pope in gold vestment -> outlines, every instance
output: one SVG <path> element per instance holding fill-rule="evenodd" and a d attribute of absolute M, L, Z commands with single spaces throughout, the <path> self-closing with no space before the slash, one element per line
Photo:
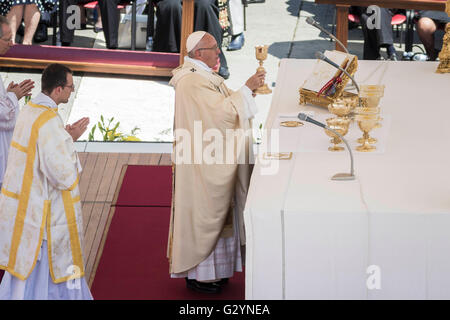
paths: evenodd
<path fill-rule="evenodd" d="M 207 258 L 215 248 L 220 237 L 230 237 L 238 231 L 241 245 L 245 244 L 243 213 L 250 177 L 249 159 L 252 155 L 251 147 L 252 143 L 251 124 L 245 104 L 245 98 L 241 91 L 232 91 L 225 85 L 222 77 L 199 66 L 195 59 L 186 58 L 185 63 L 174 71 L 170 83 L 175 89 L 175 112 L 174 131 L 175 135 L 174 152 L 174 188 L 169 237 L 168 256 L 170 263 L 170 273 L 180 273 L 189 271 Z M 211 152 L 211 144 L 204 142 L 208 136 L 214 136 L 214 145 L 218 147 Z M 239 137 L 227 135 L 227 130 L 237 133 L 241 129 Z M 211 155 L 214 161 L 195 156 L 196 151 L 203 157 Z M 233 226 L 237 213 L 238 230 Z"/>

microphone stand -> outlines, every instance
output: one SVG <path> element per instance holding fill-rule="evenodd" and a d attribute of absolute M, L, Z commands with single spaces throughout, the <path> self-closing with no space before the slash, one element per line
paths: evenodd
<path fill-rule="evenodd" d="M 349 52 L 348 50 L 340 40 L 335 37 L 332 33 L 328 31 L 324 28 L 316 21 L 313 18 L 309 17 L 307 19 L 306 17 L 306 22 L 311 25 L 317 28 L 325 33 L 334 40 L 344 49 L 347 54 L 349 54 Z"/>
<path fill-rule="evenodd" d="M 349 152 L 350 156 L 351 163 L 350 168 L 350 173 L 338 173 L 333 176 L 332 176 L 331 180 L 346 181 L 353 180 L 355 179 L 354 170 L 354 161 L 352 152 L 350 147 L 347 141 L 343 137 L 341 134 L 322 123 L 315 120 L 303 113 L 298 113 L 298 117 L 300 120 L 309 122 L 330 131 L 337 135 L 345 144 Z"/>
<path fill-rule="evenodd" d="M 340 70 L 344 72 L 351 80 L 358 93 L 358 95 L 359 97 L 360 89 L 358 85 L 354 79 L 353 76 L 350 75 L 345 69 L 341 68 Z"/>
<path fill-rule="evenodd" d="M 343 72 L 350 78 L 358 93 L 358 96 L 360 91 L 360 90 L 358 85 L 354 79 L 352 75 L 351 75 L 344 69 L 340 67 L 339 70 Z"/>
<path fill-rule="evenodd" d="M 350 147 L 347 141 L 343 137 L 343 136 L 336 131 L 332 129 L 325 125 L 325 129 L 331 131 L 339 137 L 345 144 L 349 152 L 350 156 L 351 163 L 350 168 L 350 173 L 338 173 L 332 176 L 331 180 L 344 181 L 354 180 L 355 179 L 354 170 L 354 161 L 352 152 Z"/>
<path fill-rule="evenodd" d="M 352 75 L 349 74 L 346 70 L 329 59 L 322 53 L 318 51 L 315 55 L 317 59 L 321 60 L 329 64 L 337 69 L 341 71 L 345 74 L 350 78 L 358 93 L 358 106 L 361 107 L 361 101 L 359 98 L 360 89 L 358 85 Z"/>
<path fill-rule="evenodd" d="M 349 52 L 346 46 L 344 46 L 342 42 L 333 35 L 334 34 L 330 32 L 324 28 L 316 21 L 311 17 L 307 17 L 306 20 L 307 23 L 317 28 L 328 35 L 331 39 L 336 41 L 345 51 L 348 55 L 349 53 Z M 358 92 L 358 96 L 359 94 L 359 88 L 353 78 L 348 73 L 344 71 L 345 74 L 350 77 L 354 86 L 355 86 Z M 352 90 L 352 88 L 347 88 L 350 90 Z M 359 106 L 361 106 L 360 103 L 359 101 Z"/>
<path fill-rule="evenodd" d="M 335 68 L 341 71 L 347 75 L 351 80 L 353 84 L 356 88 L 358 92 L 358 95 L 360 90 L 358 85 L 352 75 L 351 75 L 343 68 L 328 58 L 322 53 L 318 51 L 317 51 L 315 55 L 317 59 L 321 60 L 329 64 Z"/>

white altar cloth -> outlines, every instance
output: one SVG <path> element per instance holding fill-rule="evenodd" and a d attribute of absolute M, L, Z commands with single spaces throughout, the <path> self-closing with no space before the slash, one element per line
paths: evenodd
<path fill-rule="evenodd" d="M 437 62 L 396 62 L 360 61 L 356 79 L 369 84 L 378 82 L 377 75 L 368 80 L 368 75 L 382 64 L 389 64 L 382 83 L 386 85 L 384 96 L 380 103 L 386 128 L 380 152 L 362 153 L 354 150 L 355 143 L 350 140 L 355 158 L 356 181 L 331 181 L 330 177 L 339 172 L 349 172 L 349 156 L 347 152 L 328 153 L 329 139 L 323 129 L 308 123 L 298 128 L 282 128 L 286 130 L 297 130 L 300 134 L 291 136 L 292 141 L 280 143 L 282 151 L 293 151 L 292 159 L 278 161 L 277 174 L 262 174 L 262 163 L 257 163 L 253 173 L 245 211 L 247 242 L 246 269 L 246 299 L 450 299 L 450 101 L 448 97 L 450 74 L 435 74 Z M 282 59 L 266 128 L 277 128 L 280 115 L 313 110 L 315 119 L 323 118 L 328 111 L 323 107 L 299 106 L 299 88 L 312 69 L 315 60 Z M 349 140 L 363 135 L 354 124 L 348 135 Z M 286 138 L 286 134 L 280 132 L 280 137 Z"/>

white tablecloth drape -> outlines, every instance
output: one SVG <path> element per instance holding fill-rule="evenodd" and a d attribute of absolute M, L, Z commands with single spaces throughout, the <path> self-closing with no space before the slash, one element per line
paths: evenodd
<path fill-rule="evenodd" d="M 350 165 L 348 151 L 333 153 L 326 150 L 330 143 L 323 129 L 307 123 L 302 127 L 282 129 L 292 131 L 291 135 L 282 130 L 279 135 L 284 141 L 280 141 L 280 150 L 293 152 L 292 160 L 277 161 L 277 174 L 262 174 L 263 163 L 257 163 L 253 174 L 245 212 L 247 238 L 246 299 L 450 299 L 450 125 L 449 74 L 435 74 L 437 62 L 396 62 L 360 61 L 355 80 L 369 84 L 378 82 L 377 74 L 369 78 L 373 71 L 388 65 L 382 81 L 386 86 L 384 96 L 381 100 L 383 127 L 372 132 L 380 140 L 375 153 L 361 153 L 354 149 L 357 144 L 354 140 L 363 134 L 354 123 L 347 136 L 354 154 L 356 181 L 330 181 L 331 176 L 339 172 L 348 172 Z M 313 68 L 314 60 L 283 59 L 281 64 L 266 128 L 278 128 L 280 119 L 278 115 L 293 114 L 302 111 L 314 111 L 314 118 L 322 120 L 330 116 L 325 108 L 298 105 L 298 89 Z"/>

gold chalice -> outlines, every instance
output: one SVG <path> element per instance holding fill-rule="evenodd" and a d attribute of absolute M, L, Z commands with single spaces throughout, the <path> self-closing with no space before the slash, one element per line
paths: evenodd
<path fill-rule="evenodd" d="M 351 112 L 354 108 L 353 102 L 345 99 L 338 98 L 333 102 L 328 105 L 328 109 L 330 113 L 334 114 L 340 118 L 346 118 Z"/>
<path fill-rule="evenodd" d="M 348 131 L 349 126 L 350 122 L 350 119 L 346 118 L 328 118 L 327 120 L 326 118 L 327 126 L 330 128 L 334 130 L 340 134 L 342 136 L 344 136 Z M 332 137 L 331 141 L 334 145 L 328 148 L 328 150 L 333 152 L 340 151 L 344 150 L 344 148 L 340 146 L 338 146 L 342 141 L 340 137 L 333 132 L 329 130 L 325 129 L 326 134 L 331 137 Z"/>
<path fill-rule="evenodd" d="M 257 46 L 255 47 L 255 51 L 256 59 L 259 60 L 259 67 L 257 68 L 257 72 L 261 71 L 265 71 L 264 67 L 263 66 L 263 61 L 267 59 L 268 49 L 268 45 L 263 45 L 265 46 Z M 255 90 L 254 93 L 259 94 L 268 94 L 272 93 L 272 91 L 265 82 L 263 85 Z"/>
<path fill-rule="evenodd" d="M 359 108 L 355 108 L 355 114 L 368 117 L 373 116 L 378 116 L 378 118 L 378 122 L 379 121 L 383 120 L 377 115 L 379 115 L 380 111 L 380 108 L 376 108 L 358 107 Z M 368 141 L 371 145 L 377 142 L 377 139 L 369 136 Z M 361 138 L 357 139 L 357 142 L 363 144 L 365 140 L 365 138 Z M 381 127 L 381 123 L 377 122 L 376 126 L 373 128 L 377 128 Z"/>
<path fill-rule="evenodd" d="M 376 108 L 379 104 L 380 100 L 384 95 L 384 85 L 361 85 L 360 88 L 359 96 L 361 101 L 361 107 L 374 108 Z"/>
<path fill-rule="evenodd" d="M 356 147 L 356 150 L 363 152 L 370 152 L 376 149 L 376 147 L 371 145 L 375 139 L 370 137 L 369 134 L 370 131 L 377 126 L 377 124 L 380 119 L 378 115 L 358 115 L 354 118 L 358 123 L 359 128 L 363 131 L 363 138 L 356 140 L 363 145 L 361 145 Z"/>

